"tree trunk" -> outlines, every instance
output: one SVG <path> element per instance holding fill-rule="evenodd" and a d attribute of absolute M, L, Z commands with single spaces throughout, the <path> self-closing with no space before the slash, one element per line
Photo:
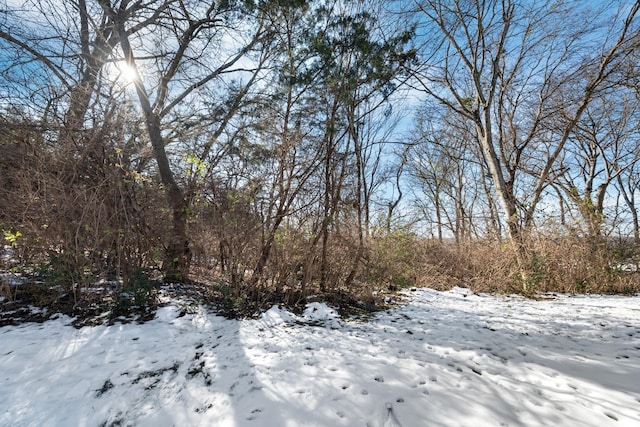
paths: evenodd
<path fill-rule="evenodd" d="M 442 216 L 440 202 L 440 197 L 439 190 L 437 190 L 434 199 L 434 206 L 436 214 L 437 230 L 438 241 L 441 245 L 443 242 L 443 233 Z M 456 231 L 455 236 L 457 242 L 458 236 Z"/>
<path fill-rule="evenodd" d="M 627 206 L 632 216 L 633 229 L 634 235 L 634 243 L 639 246 L 640 242 L 640 224 L 638 216 L 638 212 L 635 204 L 635 200 L 634 191 L 635 187 L 629 186 L 629 191 L 628 193 L 620 175 L 618 175 L 617 178 L 620 190 Z"/>
<path fill-rule="evenodd" d="M 175 187 L 167 191 L 167 195 L 172 211 L 172 228 L 171 239 L 167 247 L 164 262 L 162 267 L 166 281 L 178 281 L 183 282 L 189 280 L 189 273 L 191 261 L 191 254 L 187 230 L 187 217 L 188 205 L 179 188 Z"/>
<path fill-rule="evenodd" d="M 531 274 L 524 230 L 520 223 L 516 205 L 516 199 L 512 189 L 505 180 L 500 161 L 497 156 L 494 148 L 491 133 L 490 122 L 490 114 L 488 110 L 485 113 L 485 123 L 488 127 L 484 129 L 478 124 L 477 128 L 482 150 L 486 159 L 491 177 L 498 200 L 505 215 L 509 241 L 514 251 L 523 291 L 528 293 Z"/>
<path fill-rule="evenodd" d="M 360 123 L 356 121 L 354 108 L 350 106 L 348 114 L 349 127 L 348 131 L 351 139 L 354 145 L 354 156 L 356 164 L 356 179 L 355 200 L 354 205 L 356 213 L 356 219 L 358 243 L 345 283 L 345 287 L 350 287 L 353 283 L 357 274 L 359 265 L 364 254 L 364 247 L 365 243 L 364 236 L 363 209 L 364 171 L 364 167 L 362 159 L 362 145 L 360 139 Z"/>
<path fill-rule="evenodd" d="M 267 238 L 261 248 L 260 256 L 257 263 L 251 278 L 250 285 L 251 288 L 255 287 L 260 280 L 269 259 L 272 248 L 275 241 L 276 234 L 279 229 L 281 224 L 285 217 L 284 206 L 280 206 L 274 220 L 274 222 L 269 229 Z"/>
<path fill-rule="evenodd" d="M 191 256 L 187 231 L 188 203 L 172 172 L 165 148 L 165 144 L 161 131 L 160 117 L 154 112 L 142 81 L 138 78 L 134 83 L 139 102 L 143 112 L 147 130 L 157 164 L 161 181 L 165 188 L 168 203 L 172 213 L 172 227 L 170 241 L 167 245 L 164 262 L 162 266 L 166 281 L 188 281 Z M 127 35 L 121 17 L 117 16 L 111 10 L 112 18 L 116 23 L 124 56 L 127 63 L 139 75 Z"/>

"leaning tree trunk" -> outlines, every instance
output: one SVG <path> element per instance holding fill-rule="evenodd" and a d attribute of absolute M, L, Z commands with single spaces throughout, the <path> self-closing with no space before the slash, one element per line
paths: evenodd
<path fill-rule="evenodd" d="M 166 281 L 188 281 L 191 258 L 187 228 L 187 222 L 188 202 L 182 190 L 175 179 L 166 153 L 164 140 L 161 131 L 161 124 L 159 115 L 154 112 L 144 85 L 140 79 L 136 79 L 134 83 L 139 102 L 145 118 L 145 123 L 158 167 L 159 174 L 166 193 L 168 203 L 172 213 L 172 229 L 170 235 L 170 240 L 166 248 L 165 259 L 162 267 Z M 122 49 L 128 65 L 138 72 L 128 38 L 122 20 L 112 15 L 117 24 Z"/>
<path fill-rule="evenodd" d="M 512 185 L 507 184 L 500 163 L 493 145 L 490 124 L 485 130 L 482 125 L 477 123 L 476 127 L 481 148 L 487 164 L 496 195 L 505 216 L 509 241 L 511 244 L 515 254 L 519 274 L 525 293 L 529 290 L 527 285 L 530 280 L 530 267 L 527 252 L 524 230 L 520 223 L 516 203 L 516 199 L 513 193 Z M 485 117 L 485 125 L 490 123 L 490 114 L 487 108 L 484 113 Z"/>

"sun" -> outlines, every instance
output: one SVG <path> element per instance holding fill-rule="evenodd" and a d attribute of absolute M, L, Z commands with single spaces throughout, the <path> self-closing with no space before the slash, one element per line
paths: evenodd
<path fill-rule="evenodd" d="M 131 66 L 124 61 L 119 61 L 116 66 L 119 72 L 119 78 L 127 82 L 127 83 L 131 83 L 135 82 L 139 80 L 139 75 L 135 68 Z"/>

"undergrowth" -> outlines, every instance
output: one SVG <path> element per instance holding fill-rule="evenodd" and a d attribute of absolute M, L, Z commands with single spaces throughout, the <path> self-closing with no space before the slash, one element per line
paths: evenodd
<path fill-rule="evenodd" d="M 287 274 L 279 272 L 256 283 L 249 280 L 232 281 L 218 270 L 195 264 L 192 276 L 196 279 L 186 283 L 166 283 L 159 279 L 158 271 L 144 268 L 132 269 L 127 276 L 108 281 L 92 273 L 80 264 L 79 270 L 67 258 L 49 257 L 48 262 L 34 266 L 12 266 L 11 272 L 0 275 L 0 325 L 15 323 L 25 320 L 42 321 L 57 313 L 63 313 L 75 317 L 77 325 L 121 321 L 143 321 L 153 318 L 156 308 L 169 298 L 183 302 L 186 312 L 190 306 L 208 305 L 229 318 L 254 317 L 275 305 L 285 306 L 296 312 L 302 311 L 307 303 L 316 301 L 325 302 L 337 308 L 342 314 L 362 316 L 388 308 L 389 304 L 399 299 L 398 293 L 408 288 L 423 287 L 446 290 L 456 286 L 468 288 L 477 293 L 518 294 L 534 297 L 541 293 L 608 294 L 640 294 L 640 254 L 636 245 L 627 241 L 602 240 L 595 245 L 577 238 L 539 238 L 528 241 L 524 264 L 517 262 L 512 245 L 497 241 L 441 242 L 417 238 L 410 235 L 392 235 L 369 241 L 356 279 L 347 286 L 339 280 L 344 269 L 336 260 L 332 266 L 336 280 L 328 284 L 318 280 L 319 274 L 305 282 L 277 278 L 303 277 L 295 272 Z"/>

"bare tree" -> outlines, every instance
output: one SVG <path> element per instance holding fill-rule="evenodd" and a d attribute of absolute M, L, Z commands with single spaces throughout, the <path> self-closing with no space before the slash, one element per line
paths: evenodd
<path fill-rule="evenodd" d="M 144 138 L 136 131 L 137 127 L 110 66 L 114 64 L 114 51 L 118 38 L 112 23 L 102 12 L 97 3 L 86 1 L 62 2 L 53 0 L 38 2 L 28 0 L 8 7 L 0 26 L 0 44 L 6 53 L 1 59 L 3 87 L 11 93 L 10 104 L 23 106 L 32 132 L 38 135 L 37 144 L 29 144 L 34 160 L 22 170 L 21 190 L 32 199 L 24 207 L 24 219 L 36 241 L 47 242 L 40 255 L 48 254 L 71 279 L 80 285 L 73 289 L 76 298 L 85 280 L 83 270 L 89 266 L 102 272 L 103 262 L 112 263 L 126 282 L 135 268 L 141 266 L 148 249 L 144 214 L 136 201 L 153 199 L 153 189 L 140 198 L 141 193 L 133 175 Z M 150 2 L 143 6 L 123 1 L 119 7 L 137 24 L 131 27 L 130 34 L 143 30 L 155 16 L 156 11 Z"/>
<path fill-rule="evenodd" d="M 631 216 L 631 220 L 633 231 L 633 237 L 635 245 L 640 243 L 640 223 L 638 213 L 638 209 L 636 201 L 636 195 L 640 189 L 640 175 L 637 167 L 639 163 L 635 163 L 634 166 L 627 169 L 624 174 L 618 175 L 617 180 L 619 190 L 623 197 L 624 201 Z"/>
<path fill-rule="evenodd" d="M 261 42 L 264 36 L 264 28 L 259 18 L 249 37 L 229 52 L 214 52 L 221 60 L 213 62 L 208 61 L 214 53 L 210 51 L 212 40 L 221 40 L 232 29 L 229 20 L 238 15 L 232 4 L 224 4 L 176 1 L 170 4 L 162 20 L 157 21 L 154 28 L 165 37 L 161 51 L 151 50 L 156 67 L 153 87 L 155 98 L 151 99 L 147 87 L 148 83 L 142 77 L 134 80 L 135 89 L 145 120 L 147 130 L 162 183 L 165 187 L 173 218 L 172 234 L 167 250 L 165 268 L 165 277 L 170 280 L 188 280 L 190 261 L 190 253 L 187 223 L 189 200 L 177 179 L 165 147 L 170 141 L 165 138 L 163 122 L 175 123 L 172 114 L 179 116 L 184 112 L 179 109 L 187 103 L 201 102 L 195 95 L 198 89 L 215 83 L 224 84 L 223 75 L 239 69 L 235 65 Z M 136 45 L 132 46 L 129 16 L 126 11 L 107 0 L 98 0 L 104 12 L 115 27 L 126 63 L 141 77 L 149 73 L 143 69 L 151 64 L 140 65 L 144 60 L 134 50 L 137 45 L 144 53 L 145 39 L 141 37 L 135 41 Z M 239 104 L 257 79 L 266 57 L 259 57 L 249 71 L 249 77 L 233 95 L 219 117 L 215 117 L 219 125 L 211 139 L 212 143 L 219 136 L 238 110 Z M 201 159 L 207 158 L 211 145 L 206 143 L 200 155 Z M 240 21 L 237 26 L 248 25 L 247 21 Z"/>
<path fill-rule="evenodd" d="M 181 141 L 185 134 L 175 129 L 208 125 L 209 138 L 197 146 L 195 156 L 204 162 L 216 142 L 238 111 L 243 100 L 259 78 L 267 57 L 266 34 L 260 10 L 233 2 L 204 2 L 177 0 L 154 0 L 146 2 L 126 0 L 82 0 L 67 2 L 49 0 L 44 2 L 24 2 L 27 9 L 32 8 L 47 25 L 36 28 L 36 21 L 22 27 L 17 24 L 22 15 L 18 9 L 8 11 L 11 19 L 0 25 L 0 40 L 19 56 L 25 57 L 34 62 L 44 78 L 35 82 L 47 88 L 47 76 L 53 76 L 64 95 L 60 105 L 66 106 L 58 139 L 59 146 L 68 146 L 72 150 L 87 144 L 95 145 L 96 141 L 86 140 L 84 130 L 88 127 L 87 116 L 91 103 L 101 102 L 105 90 L 113 94 L 114 69 L 131 68 L 135 74 L 133 83 L 161 181 L 164 186 L 173 218 L 172 235 L 169 239 L 164 267 L 167 278 L 188 278 L 189 252 L 187 222 L 191 185 L 182 181 L 180 159 L 173 159 L 167 145 Z M 18 61 L 7 71 L 28 69 Z M 129 94 L 122 88 L 118 94 L 123 100 Z"/>
<path fill-rule="evenodd" d="M 418 88 L 474 124 L 480 150 L 489 170 L 494 191 L 502 209 L 510 239 L 516 246 L 520 266 L 524 269 L 526 264 L 523 238 L 532 223 L 535 211 L 575 125 L 613 72 L 633 50 L 638 37 L 637 13 L 640 6 L 637 2 L 630 8 L 618 8 L 627 16 L 604 23 L 595 18 L 604 16 L 573 4 L 560 5 L 556 2 L 521 3 L 516 1 L 457 1 L 421 0 L 415 2 L 414 12 L 425 31 L 425 43 L 421 49 L 424 60 L 423 67 L 414 73 Z M 569 86 L 574 90 L 562 90 L 568 115 L 558 135 L 549 135 L 545 128 L 547 123 L 558 111 L 557 94 L 559 90 Z"/>
<path fill-rule="evenodd" d="M 435 215 L 436 236 L 441 243 L 446 232 L 455 238 L 456 242 L 470 238 L 474 233 L 474 227 L 481 228 L 479 213 L 475 212 L 477 199 L 481 196 L 483 191 L 477 178 L 486 172 L 476 153 L 477 149 L 473 143 L 475 136 L 474 130 L 468 123 L 446 109 L 442 110 L 432 105 L 427 105 L 422 108 L 416 124 L 414 143 L 409 152 L 411 174 L 420 190 L 416 195 L 416 201 L 428 215 L 431 210 Z M 491 221 L 484 228 L 491 228 Z M 423 205 L 427 200 L 430 206 Z"/>
<path fill-rule="evenodd" d="M 629 96 L 622 91 L 616 90 L 607 95 L 603 95 L 594 100 L 577 123 L 567 144 L 565 155 L 559 162 L 561 173 L 554 182 L 562 189 L 578 210 L 584 222 L 586 235 L 594 239 L 600 238 L 605 214 L 605 201 L 610 185 L 616 182 L 628 169 L 632 169 L 639 160 L 637 146 L 638 136 L 637 121 L 637 101 L 634 96 Z"/>

